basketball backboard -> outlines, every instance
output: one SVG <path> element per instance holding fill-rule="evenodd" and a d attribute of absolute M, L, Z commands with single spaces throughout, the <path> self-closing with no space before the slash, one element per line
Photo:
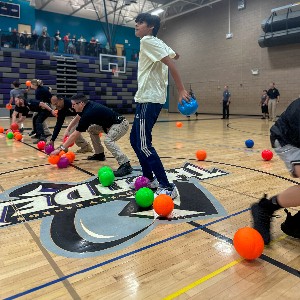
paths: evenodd
<path fill-rule="evenodd" d="M 121 73 L 126 73 L 126 57 L 124 56 L 120 56 L 105 54 L 100 54 L 100 71 L 103 72 L 109 72 L 116 73 L 114 72 Z"/>

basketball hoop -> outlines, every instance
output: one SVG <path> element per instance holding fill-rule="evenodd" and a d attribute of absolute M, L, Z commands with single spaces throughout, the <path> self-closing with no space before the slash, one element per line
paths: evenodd
<path fill-rule="evenodd" d="M 113 67 L 112 72 L 114 76 L 114 77 L 118 77 L 119 75 L 119 69 L 118 68 L 114 68 Z"/>

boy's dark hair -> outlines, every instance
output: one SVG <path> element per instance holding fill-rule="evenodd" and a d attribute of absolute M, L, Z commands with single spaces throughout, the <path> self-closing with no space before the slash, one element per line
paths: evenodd
<path fill-rule="evenodd" d="M 20 82 L 16 80 L 11 83 L 15 86 L 13 87 L 19 87 L 20 86 Z"/>
<path fill-rule="evenodd" d="M 88 101 L 88 100 L 84 94 L 77 94 L 73 96 L 72 95 L 71 100 L 78 102 L 80 102 L 87 103 Z"/>
<path fill-rule="evenodd" d="M 267 93 L 267 90 L 264 90 L 262 91 Z"/>
<path fill-rule="evenodd" d="M 142 13 L 138 15 L 135 20 L 136 23 L 141 23 L 145 22 L 149 28 L 150 27 L 152 26 L 154 27 L 152 33 L 152 35 L 156 37 L 160 27 L 160 19 L 158 16 L 149 14 L 150 13 Z"/>

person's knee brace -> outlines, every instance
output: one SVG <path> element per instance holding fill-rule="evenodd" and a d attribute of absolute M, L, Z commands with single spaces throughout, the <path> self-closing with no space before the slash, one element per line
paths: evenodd
<path fill-rule="evenodd" d="M 291 170 L 291 175 L 295 178 L 300 178 L 300 160 L 296 161 L 292 161 L 291 164 L 292 169 Z"/>

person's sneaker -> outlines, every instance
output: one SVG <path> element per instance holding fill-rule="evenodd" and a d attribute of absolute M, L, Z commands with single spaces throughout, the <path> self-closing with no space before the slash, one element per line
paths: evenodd
<path fill-rule="evenodd" d="M 160 186 L 158 187 L 156 192 L 155 193 L 155 197 L 161 194 L 165 194 L 171 196 L 172 199 L 174 199 L 178 196 L 178 192 L 176 187 L 175 184 L 171 184 L 171 186 L 169 187 L 164 187 Z"/>
<path fill-rule="evenodd" d="M 127 162 L 123 164 L 115 171 L 114 172 L 115 177 L 122 177 L 132 173 L 133 169 L 130 164 L 130 162 Z"/>
<path fill-rule="evenodd" d="M 155 177 L 152 181 L 149 181 L 149 185 L 148 183 L 147 187 L 154 190 L 158 188 L 159 187 L 159 183 Z M 135 190 L 135 184 L 136 178 L 130 182 L 128 182 L 129 188 Z"/>
<path fill-rule="evenodd" d="M 43 136 L 39 137 L 41 138 L 37 138 L 33 140 L 33 144 L 36 144 L 40 142 L 41 141 L 47 142 L 47 139 Z"/>
<path fill-rule="evenodd" d="M 91 156 L 89 156 L 88 155 L 87 160 L 92 160 L 105 161 L 106 158 L 105 157 L 104 153 L 98 153 L 100 154 L 95 154 Z"/>
<path fill-rule="evenodd" d="M 93 149 L 90 144 L 85 145 L 87 146 L 81 148 L 76 151 L 76 153 L 84 153 L 93 152 Z"/>
<path fill-rule="evenodd" d="M 265 197 L 263 197 L 259 202 L 252 205 L 251 207 L 251 211 L 253 219 L 253 226 L 261 235 L 264 241 L 265 245 L 269 244 L 271 239 L 270 235 L 270 231 L 271 219 L 273 217 L 273 213 L 265 207 L 267 206 L 265 202 L 271 200 L 269 200 Z"/>
<path fill-rule="evenodd" d="M 22 126 L 19 130 L 20 133 L 23 133 L 24 132 L 24 128 Z"/>
<path fill-rule="evenodd" d="M 284 209 L 287 215 L 286 219 L 281 225 L 281 230 L 286 234 L 292 237 L 297 238 L 299 239 L 300 237 L 300 226 L 299 228 L 300 220 L 300 212 L 296 213 L 293 217 L 291 214 L 287 209 Z"/>
<path fill-rule="evenodd" d="M 29 134 L 29 136 L 37 135 L 36 134 L 36 133 L 33 129 Z"/>

